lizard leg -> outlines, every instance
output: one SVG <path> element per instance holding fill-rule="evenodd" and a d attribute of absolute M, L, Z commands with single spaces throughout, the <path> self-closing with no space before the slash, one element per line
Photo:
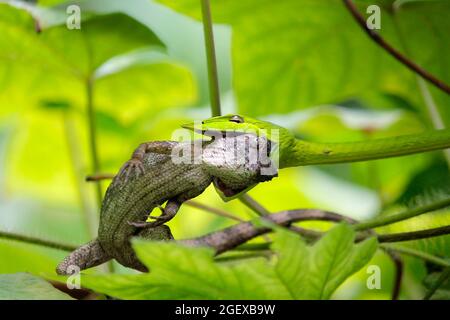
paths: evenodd
<path fill-rule="evenodd" d="M 176 198 L 174 199 L 169 199 L 165 207 L 163 208 L 159 206 L 162 211 L 161 215 L 156 217 L 152 216 L 149 217 L 155 220 L 155 221 L 150 222 L 144 221 L 146 222 L 127 222 L 131 225 L 135 227 L 141 228 L 148 227 L 156 227 L 161 225 L 171 220 L 177 213 L 183 202 Z"/>
<path fill-rule="evenodd" d="M 153 141 L 140 144 L 138 148 L 136 148 L 132 155 L 131 159 L 126 162 L 120 169 L 118 174 L 113 183 L 116 185 L 120 183 L 127 184 L 130 175 L 134 174 L 137 176 L 144 174 L 144 167 L 142 161 L 144 157 L 147 153 L 171 154 L 173 147 L 179 143 L 172 141 Z"/>

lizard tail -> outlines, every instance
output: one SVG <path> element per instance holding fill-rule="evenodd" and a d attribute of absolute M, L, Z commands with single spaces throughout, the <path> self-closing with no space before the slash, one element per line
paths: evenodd
<path fill-rule="evenodd" d="M 111 259 L 106 253 L 100 245 L 99 241 L 95 239 L 81 246 L 71 253 L 60 263 L 58 265 L 56 269 L 56 273 L 60 275 L 70 275 L 79 271 L 99 265 Z"/>

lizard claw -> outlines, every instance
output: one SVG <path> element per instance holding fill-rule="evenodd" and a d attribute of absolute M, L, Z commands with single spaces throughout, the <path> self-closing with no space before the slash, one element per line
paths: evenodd
<path fill-rule="evenodd" d="M 145 228 L 150 227 L 150 228 L 159 226 L 172 219 L 171 218 L 171 217 L 166 214 L 165 208 L 160 205 L 156 205 L 162 212 L 163 213 L 159 216 L 148 216 L 149 219 L 153 219 L 155 221 L 143 221 L 133 222 L 127 221 L 128 224 L 135 227 L 140 228 Z"/>
<path fill-rule="evenodd" d="M 145 173 L 145 169 L 143 165 L 141 160 L 137 159 L 131 159 L 124 164 L 119 171 L 119 172 L 114 182 L 114 185 L 123 184 L 121 183 L 126 184 L 128 181 L 131 175 L 134 174 L 136 178 L 137 177 L 144 174 Z"/>
<path fill-rule="evenodd" d="M 162 205 L 157 205 L 157 206 L 161 211 L 163 215 L 165 214 L 165 210 L 164 207 L 160 206 Z M 150 217 L 156 219 L 160 217 Z"/>
<path fill-rule="evenodd" d="M 147 221 L 141 222 L 137 222 L 127 221 L 128 224 L 137 228 L 143 228 L 148 226 L 151 222 L 145 222 Z"/>
<path fill-rule="evenodd" d="M 153 219 L 155 221 L 139 221 L 135 222 L 131 221 L 127 221 L 128 224 L 137 228 L 151 228 L 159 226 L 171 220 L 172 216 L 168 215 L 165 209 L 165 208 L 160 205 L 156 206 L 161 210 L 162 214 L 159 216 L 151 216 L 153 215 L 148 216 L 149 219 Z"/>
<path fill-rule="evenodd" d="M 168 220 L 164 218 L 166 217 L 149 217 L 151 218 L 155 220 L 156 221 L 150 222 L 146 221 L 142 222 L 137 222 L 127 221 L 128 224 L 134 227 L 139 228 L 151 228 L 159 226 L 163 224 Z"/>

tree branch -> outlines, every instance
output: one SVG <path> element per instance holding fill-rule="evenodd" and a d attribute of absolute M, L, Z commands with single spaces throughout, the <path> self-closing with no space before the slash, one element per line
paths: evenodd
<path fill-rule="evenodd" d="M 182 243 L 193 246 L 209 246 L 215 249 L 218 254 L 232 249 L 237 247 L 241 250 L 261 250 L 270 248 L 270 242 L 254 245 L 243 245 L 248 241 L 256 237 L 272 231 L 269 226 L 259 226 L 250 220 L 200 237 L 179 241 Z M 292 223 L 301 221 L 316 220 L 335 222 L 346 222 L 354 225 L 356 220 L 331 212 L 313 209 L 300 209 L 283 211 L 265 216 L 259 218 L 278 225 L 287 227 L 305 237 L 315 239 L 321 237 L 324 233 L 317 231 L 303 228 L 295 226 L 291 226 Z M 450 233 L 450 225 L 433 229 L 393 234 L 377 235 L 378 242 L 391 242 L 413 240 L 438 236 Z M 16 234 L 7 232 L 0 232 L 0 238 L 2 238 L 34 244 L 67 251 L 72 251 L 77 248 L 74 246 Z M 366 232 L 357 237 L 358 242 L 368 237 L 376 235 L 373 232 Z M 442 265 L 444 260 L 431 256 L 431 258 L 424 253 L 426 259 Z M 388 249 L 397 250 L 397 248 L 383 244 L 379 246 Z M 210 210 L 209 207 L 201 205 L 201 209 Z M 193 205 L 200 208 L 197 203 Z M 406 251 L 401 249 L 403 254 Z M 420 252 L 415 254 L 419 256 Z"/>
<path fill-rule="evenodd" d="M 369 37 L 392 56 L 397 60 L 414 72 L 435 86 L 450 95 L 450 86 L 441 80 L 440 80 L 406 57 L 396 49 L 394 48 L 388 43 L 374 30 L 372 30 L 367 27 L 365 18 L 361 14 L 358 10 L 355 4 L 350 0 L 343 0 L 345 5 L 361 28 L 367 33 Z"/>
<path fill-rule="evenodd" d="M 217 254 L 230 250 L 256 237 L 272 231 L 270 227 L 266 226 L 259 226 L 255 225 L 256 220 L 242 223 L 208 234 L 204 236 L 180 241 L 180 242 L 190 246 L 208 246 L 214 249 Z M 315 220 L 338 222 L 344 221 L 350 223 L 354 223 L 353 219 L 331 212 L 313 209 L 293 210 L 283 211 L 261 217 L 259 221 L 263 220 L 269 222 L 279 225 L 289 227 L 291 223 L 300 221 Z M 301 233 L 306 229 L 300 228 L 294 230 Z M 307 230 L 307 235 L 311 236 L 310 230 Z M 269 248 L 270 243 L 268 241 L 266 249 Z"/>
<path fill-rule="evenodd" d="M 409 232 L 398 233 L 390 234 L 384 234 L 377 237 L 379 242 L 400 242 L 405 241 L 416 240 L 450 234 L 450 225 L 431 229 Z"/>

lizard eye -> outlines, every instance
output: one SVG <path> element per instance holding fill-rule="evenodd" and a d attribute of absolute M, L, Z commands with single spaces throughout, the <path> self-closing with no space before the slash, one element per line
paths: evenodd
<path fill-rule="evenodd" d="M 237 115 L 233 115 L 229 120 L 231 122 L 240 123 L 244 123 L 244 119 L 241 117 Z"/>

